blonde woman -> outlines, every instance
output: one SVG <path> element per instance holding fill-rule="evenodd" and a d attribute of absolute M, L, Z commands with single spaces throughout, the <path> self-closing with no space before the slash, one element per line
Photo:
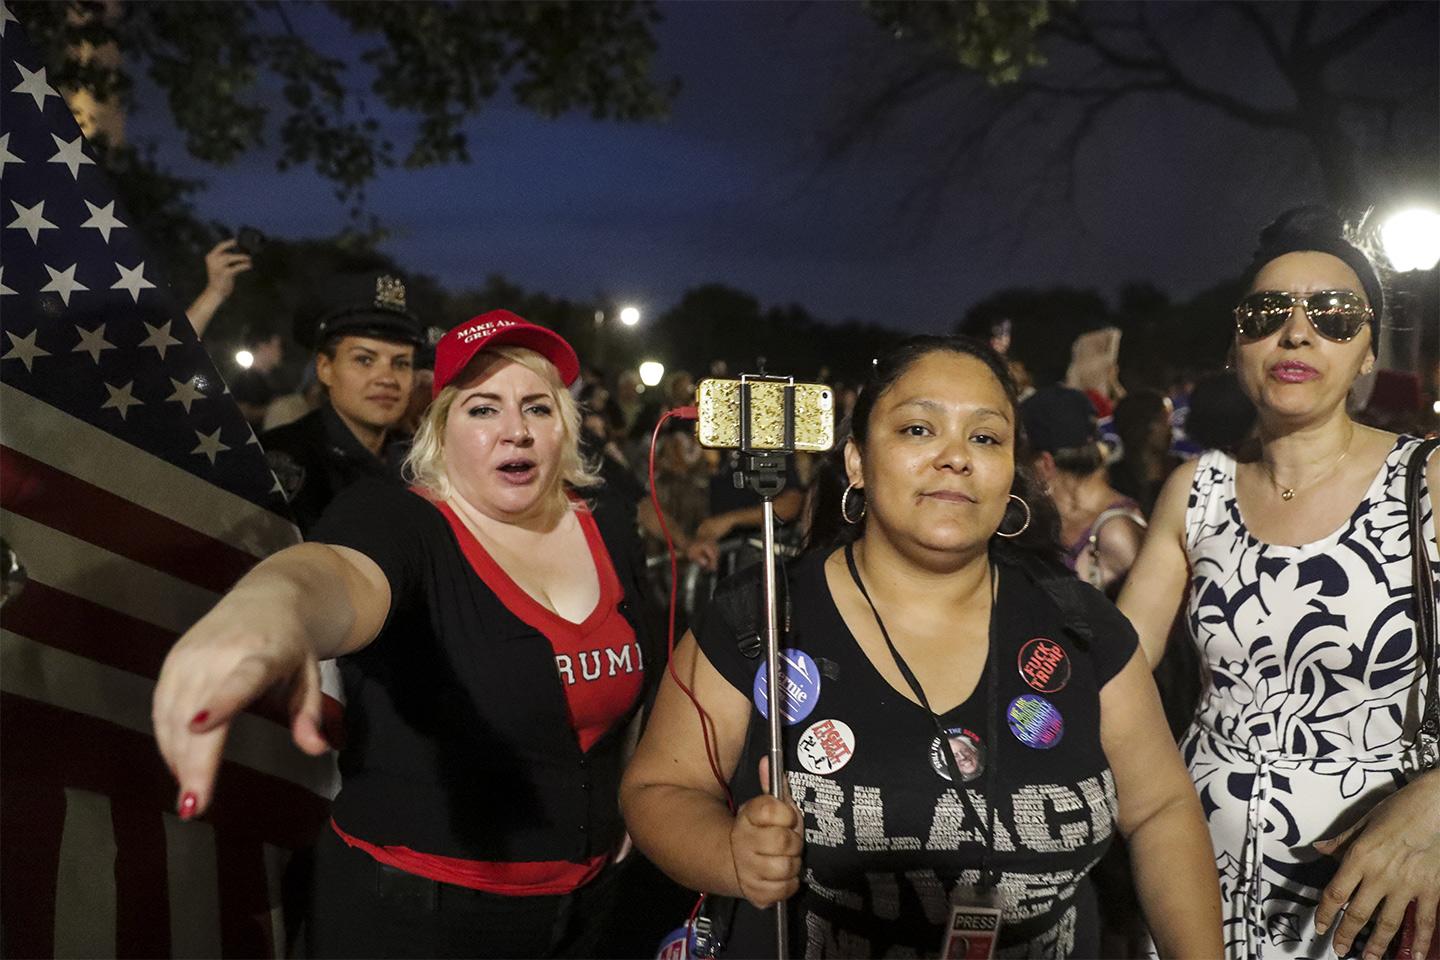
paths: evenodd
<path fill-rule="evenodd" d="M 318 847 L 308 945 L 311 956 L 593 956 L 607 868 L 625 833 L 617 806 L 624 726 L 638 706 L 642 684 L 641 561 L 631 514 L 597 497 L 593 509 L 575 490 L 595 484 L 579 455 L 579 414 L 565 387 L 579 375 L 576 354 L 561 337 L 505 311 L 493 311 L 455 328 L 438 345 L 433 399 L 407 463 L 414 487 L 359 482 L 334 501 L 304 543 L 261 562 L 171 650 L 155 695 L 156 738 L 178 779 L 181 817 L 199 816 L 207 807 L 230 718 L 268 688 L 289 688 L 294 740 L 308 752 L 320 753 L 318 660 L 338 657 L 346 691 L 347 743 L 339 756 L 343 784 Z"/>

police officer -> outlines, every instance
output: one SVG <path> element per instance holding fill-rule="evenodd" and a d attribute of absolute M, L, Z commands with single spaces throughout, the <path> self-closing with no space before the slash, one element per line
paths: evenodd
<path fill-rule="evenodd" d="M 307 533 L 336 494 L 349 484 L 365 476 L 392 477 L 398 484 L 408 442 L 394 431 L 404 414 L 411 394 L 416 350 L 426 342 L 426 331 L 420 319 L 407 308 L 403 280 L 391 274 L 373 272 L 336 278 L 299 307 L 294 322 L 295 341 L 316 351 L 316 374 L 329 395 L 318 409 L 294 422 L 264 433 L 260 438 L 301 531 Z"/>

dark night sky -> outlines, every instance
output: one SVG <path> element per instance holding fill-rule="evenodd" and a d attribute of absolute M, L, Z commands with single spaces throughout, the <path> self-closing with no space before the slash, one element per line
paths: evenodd
<path fill-rule="evenodd" d="M 667 123 L 620 125 L 574 116 L 548 122 L 499 100 L 468 125 L 472 163 L 418 172 L 389 171 L 368 188 L 368 209 L 395 232 L 385 247 L 406 269 L 433 274 L 453 290 L 478 285 L 492 272 L 532 289 L 581 300 L 603 292 L 653 313 L 667 308 L 690 286 L 717 281 L 751 292 L 765 305 L 797 302 L 824 320 L 857 318 L 917 331 L 948 331 L 970 305 L 1008 286 L 1076 285 L 1111 294 L 1126 280 L 1146 279 L 1180 299 L 1239 271 L 1259 226 L 1287 205 L 1318 196 L 1318 184 L 1297 141 L 1254 132 L 1215 113 L 1159 97 L 1136 102 L 1104 121 L 1079 154 L 1076 198 L 1025 221 L 1023 197 L 1032 186 L 1026 142 L 1002 140 L 946 202 L 927 204 L 924 220 L 895 213 L 907 184 L 935 163 L 924 137 L 954 104 L 919 115 L 913 128 L 816 175 L 816 136 L 834 117 L 845 91 L 898 51 L 854 3 L 664 2 L 656 77 L 679 76 L 684 85 Z M 170 147 L 161 156 L 179 171 L 206 176 L 211 186 L 198 202 L 203 216 L 284 236 L 325 236 L 345 224 L 345 211 L 318 176 L 276 173 L 263 153 L 225 170 L 201 169 Z M 1424 3 L 1401 31 L 1393 31 L 1355 67 L 1376 83 L 1390 70 L 1439 85 L 1436 3 Z M 1280 89 L 1221 25 L 1196 36 L 1187 51 L 1197 68 L 1250 93 Z M 139 135 L 159 133 L 157 112 L 141 110 L 131 122 Z"/>

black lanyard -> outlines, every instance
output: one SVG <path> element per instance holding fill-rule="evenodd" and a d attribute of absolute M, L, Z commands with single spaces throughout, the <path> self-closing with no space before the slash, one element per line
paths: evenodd
<path fill-rule="evenodd" d="M 979 886 L 982 890 L 994 887 L 998 882 L 998 873 L 989 866 L 989 858 L 993 849 L 994 815 L 993 777 L 998 765 L 998 746 L 996 712 L 998 681 L 996 675 L 995 601 L 998 591 L 998 574 L 992 562 L 991 569 L 992 607 L 989 622 L 986 664 L 986 705 L 988 742 L 985 746 L 983 784 L 988 814 L 971 807 L 980 823 L 984 846 L 981 853 Z M 854 582 L 869 605 L 878 627 L 899 670 L 914 694 L 931 718 L 949 769 L 951 783 L 963 806 L 970 803 L 954 752 L 940 718 L 931 707 L 919 682 L 893 643 L 881 617 L 860 576 L 854 557 L 853 544 L 846 544 L 845 551 L 847 566 Z"/>

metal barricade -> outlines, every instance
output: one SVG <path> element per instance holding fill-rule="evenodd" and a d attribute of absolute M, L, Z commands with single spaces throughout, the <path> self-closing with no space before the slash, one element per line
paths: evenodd
<path fill-rule="evenodd" d="M 762 531 L 755 529 L 739 535 L 728 536 L 718 542 L 718 562 L 715 570 L 709 570 L 699 564 L 682 557 L 678 560 L 679 581 L 676 593 L 677 618 L 686 621 L 710 599 L 716 587 L 723 579 L 748 566 L 761 562 L 763 555 Z M 660 596 L 668 597 L 670 586 L 670 566 L 668 553 L 661 553 L 647 559 L 647 572 L 652 586 Z M 798 525 L 777 526 L 776 535 L 777 558 L 788 561 L 800 554 Z"/>

